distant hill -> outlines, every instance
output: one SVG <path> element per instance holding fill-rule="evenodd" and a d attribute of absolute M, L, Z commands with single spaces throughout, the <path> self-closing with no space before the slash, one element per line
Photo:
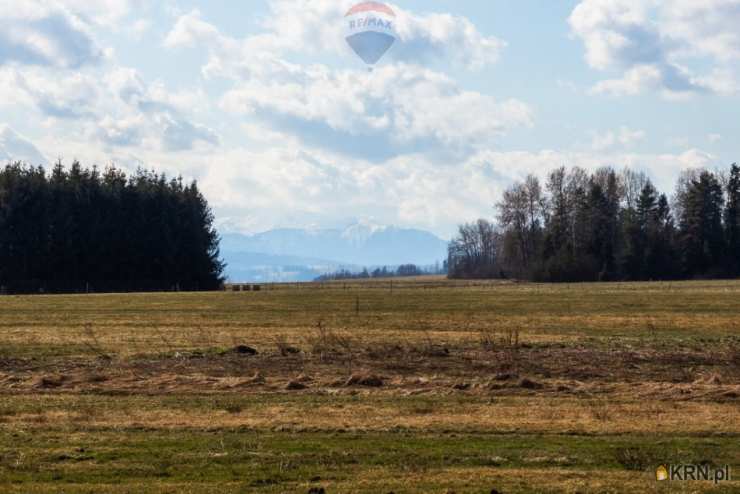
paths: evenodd
<path fill-rule="evenodd" d="M 364 224 L 360 223 L 341 229 L 277 229 L 254 235 L 223 234 L 221 244 L 221 252 L 228 265 L 226 274 L 233 281 L 303 281 L 340 268 L 355 269 L 365 266 L 395 266 L 403 264 L 432 265 L 446 258 L 447 242 L 426 231 Z"/>
<path fill-rule="evenodd" d="M 301 282 L 312 281 L 325 273 L 337 271 L 341 269 L 358 270 L 363 268 L 330 261 L 291 256 L 285 256 L 243 252 L 224 252 L 223 256 L 228 264 L 226 271 L 228 279 L 233 282 Z"/>

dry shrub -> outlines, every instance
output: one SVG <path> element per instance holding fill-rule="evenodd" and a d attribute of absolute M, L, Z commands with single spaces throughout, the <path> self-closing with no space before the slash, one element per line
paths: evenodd
<path fill-rule="evenodd" d="M 615 458 L 618 463 L 627 470 L 634 471 L 644 471 L 647 467 L 656 464 L 656 459 L 648 451 L 638 448 L 632 447 L 618 448 L 615 453 Z"/>
<path fill-rule="evenodd" d="M 491 352 L 503 352 L 501 359 L 501 364 L 502 368 L 511 370 L 515 372 L 520 368 L 520 356 L 519 352 L 520 346 L 520 329 L 508 329 L 500 335 L 496 330 L 488 329 L 480 330 L 479 339 L 480 346 L 484 351 Z"/>
<path fill-rule="evenodd" d="M 588 405 L 589 411 L 592 417 L 596 420 L 603 422 L 608 422 L 611 418 L 611 411 L 607 404 L 602 402 L 595 401 L 591 401 Z"/>
<path fill-rule="evenodd" d="M 497 335 L 496 331 L 491 329 L 482 329 L 479 333 L 479 343 L 481 348 L 485 351 L 491 352 L 496 350 L 498 348 Z"/>
<path fill-rule="evenodd" d="M 416 353 L 425 357 L 440 358 L 448 357 L 450 355 L 450 351 L 445 345 L 434 342 L 428 330 L 423 330 L 424 335 L 423 344 L 416 346 L 409 344 L 408 349 L 409 353 Z"/>
<path fill-rule="evenodd" d="M 326 327 L 322 319 L 317 322 L 315 333 L 307 338 L 307 343 L 311 349 L 311 353 L 320 357 L 322 361 L 327 357 L 334 355 L 340 355 L 348 349 L 352 349 L 353 346 L 350 338 L 342 335 Z"/>
<path fill-rule="evenodd" d="M 96 355 L 105 359 L 109 359 L 109 357 L 103 350 L 92 323 L 89 322 L 84 325 L 84 332 L 86 339 L 84 342 L 84 344 L 90 351 Z"/>
<path fill-rule="evenodd" d="M 404 348 L 401 344 L 386 342 L 380 342 L 378 343 L 370 343 L 365 346 L 365 353 L 367 357 L 373 360 L 387 360 L 392 357 L 402 358 L 406 353 Z"/>
<path fill-rule="evenodd" d="M 354 340 L 346 335 L 342 335 L 327 328 L 322 319 L 317 322 L 315 334 L 307 338 L 307 343 L 313 355 L 318 356 L 321 363 L 328 363 L 335 359 L 341 361 L 348 367 L 348 373 L 351 374 L 357 346 Z"/>
<path fill-rule="evenodd" d="M 281 356 L 287 356 L 300 354 L 300 349 L 291 345 L 283 335 L 278 335 L 280 336 L 275 337 L 275 344 L 277 349 Z"/>
<path fill-rule="evenodd" d="M 506 333 L 506 345 L 510 348 L 518 348 L 520 341 L 520 333 L 519 329 L 509 329 Z"/>

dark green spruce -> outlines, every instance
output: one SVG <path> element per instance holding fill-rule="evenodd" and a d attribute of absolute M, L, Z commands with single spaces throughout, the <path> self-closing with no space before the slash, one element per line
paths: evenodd
<path fill-rule="evenodd" d="M 213 216 L 196 183 L 185 184 L 181 178 L 174 179 L 141 170 L 130 176 L 113 167 L 100 171 L 95 167 L 88 169 L 75 162 L 67 170 L 60 162 L 50 170 L 14 163 L 0 170 L 0 286 L 5 293 L 142 291 L 169 290 L 212 290 L 221 287 L 224 265 L 219 259 L 219 237 L 213 226 Z"/>

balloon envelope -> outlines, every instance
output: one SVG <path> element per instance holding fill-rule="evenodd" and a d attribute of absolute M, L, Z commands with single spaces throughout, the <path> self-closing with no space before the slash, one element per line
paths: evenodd
<path fill-rule="evenodd" d="M 396 41 L 394 25 L 395 21 L 395 13 L 387 5 L 377 2 L 364 2 L 355 6 L 344 16 L 348 22 L 348 30 L 346 41 L 355 53 L 368 65 L 374 65 L 386 54 Z"/>
<path fill-rule="evenodd" d="M 368 65 L 372 65 L 376 64 L 395 42 L 396 38 L 388 34 L 372 31 L 358 33 L 347 37 L 346 40 L 355 53 Z"/>

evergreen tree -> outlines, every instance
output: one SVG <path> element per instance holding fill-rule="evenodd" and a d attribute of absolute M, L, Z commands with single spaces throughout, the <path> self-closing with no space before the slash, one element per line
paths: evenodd
<path fill-rule="evenodd" d="M 75 162 L 67 171 L 59 162 L 47 173 L 41 168 L 31 168 L 18 163 L 6 166 L 0 173 L 0 285 L 13 292 L 68 291 L 168 290 L 174 288 L 196 290 L 220 288 L 224 264 L 219 260 L 218 239 L 210 209 L 195 183 L 184 186 L 181 179 L 167 181 L 166 177 L 142 171 L 129 178 L 120 170 L 111 167 L 101 174 L 96 168 L 88 169 Z"/>
<path fill-rule="evenodd" d="M 644 279 L 655 280 L 675 279 L 680 276 L 677 260 L 675 240 L 676 232 L 669 202 L 666 194 L 661 194 L 658 200 L 652 220 L 648 224 L 646 270 Z"/>
<path fill-rule="evenodd" d="M 722 188 L 716 176 L 710 172 L 704 171 L 694 180 L 689 183 L 680 225 L 681 229 L 681 250 L 684 275 L 689 277 L 698 276 L 712 275 L 714 270 L 719 269 L 724 253 L 724 234 L 722 222 L 723 194 Z"/>
<path fill-rule="evenodd" d="M 729 178 L 726 189 L 727 194 L 725 211 L 724 212 L 724 220 L 727 246 L 728 262 L 733 276 L 740 275 L 740 166 L 733 164 L 731 168 Z"/>

